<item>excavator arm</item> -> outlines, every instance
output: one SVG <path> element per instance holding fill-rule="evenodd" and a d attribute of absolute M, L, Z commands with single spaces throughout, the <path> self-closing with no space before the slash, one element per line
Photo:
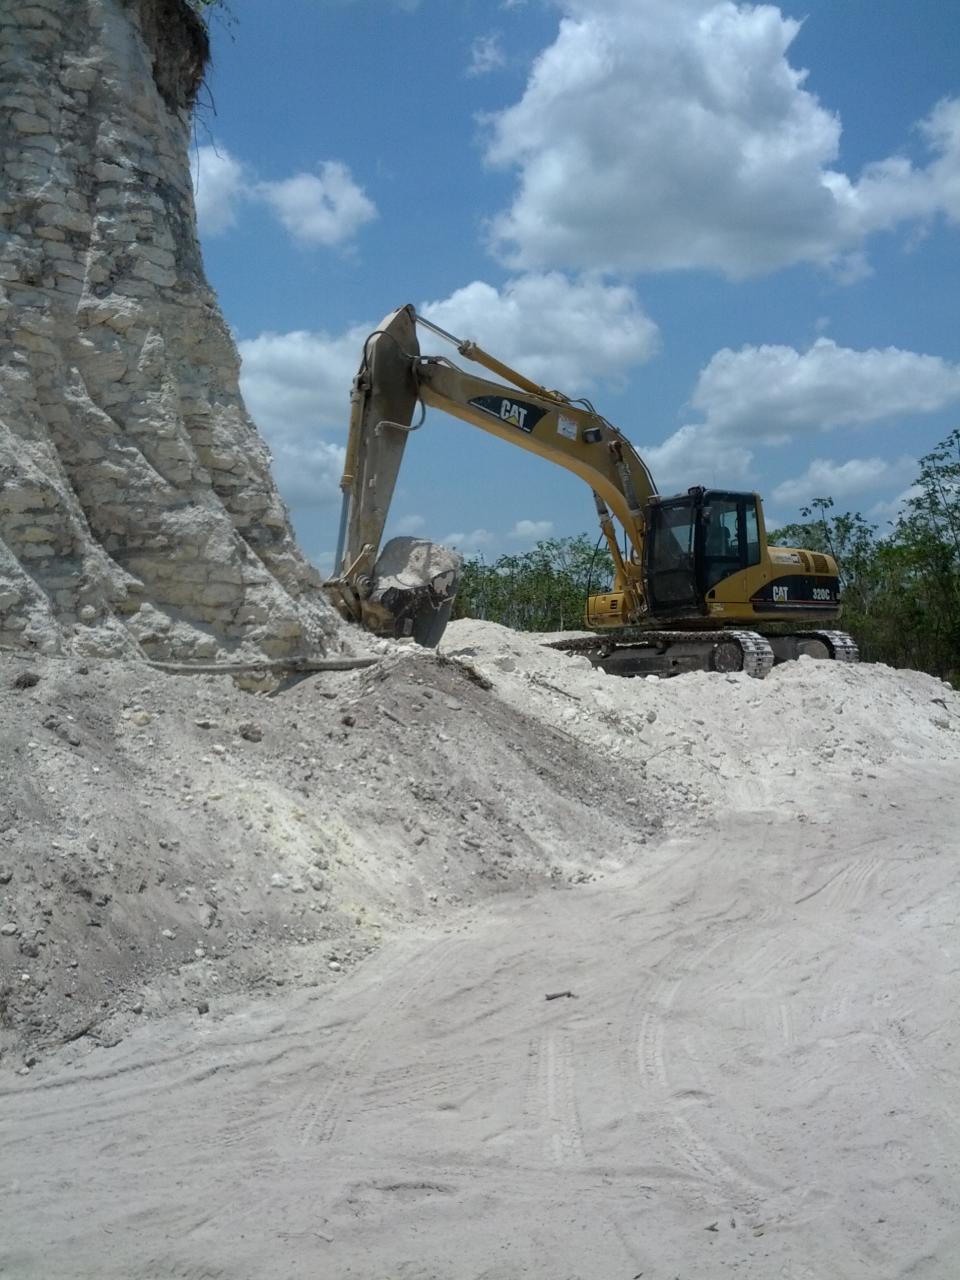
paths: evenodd
<path fill-rule="evenodd" d="M 616 569 L 615 591 L 622 592 L 624 621 L 640 621 L 646 610 L 643 589 L 644 506 L 656 490 L 651 474 L 627 438 L 584 401 L 575 401 L 533 382 L 469 342 L 455 338 L 405 306 L 388 315 L 367 341 L 352 393 L 350 428 L 342 481 L 343 505 L 335 575 L 326 585 L 344 614 L 381 634 L 413 634 L 422 640 L 443 628 L 456 588 L 460 557 L 438 545 L 411 538 L 393 538 L 381 552 L 380 545 L 406 443 L 418 408 L 434 407 L 569 470 L 589 484 Z M 494 381 L 468 374 L 443 358 L 421 356 L 415 327 L 418 322 L 454 344 L 462 356 L 485 367 L 504 381 Z M 612 517 L 624 528 L 629 546 L 625 555 L 621 550 Z"/>

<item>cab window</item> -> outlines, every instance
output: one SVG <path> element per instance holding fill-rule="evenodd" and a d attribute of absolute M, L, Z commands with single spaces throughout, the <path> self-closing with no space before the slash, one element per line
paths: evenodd
<path fill-rule="evenodd" d="M 659 507 L 656 511 L 656 535 L 654 539 L 653 563 L 652 568 L 654 572 L 668 572 L 691 567 L 693 562 L 695 521 L 692 505 L 678 503 L 668 507 Z"/>
<path fill-rule="evenodd" d="M 755 500 L 744 496 L 728 496 L 716 494 L 703 507 L 703 543 L 705 588 L 709 590 L 721 580 L 760 560 L 760 543 L 758 519 Z"/>
<path fill-rule="evenodd" d="M 744 520 L 745 552 L 744 567 L 748 567 L 759 563 L 761 559 L 759 526 L 756 502 L 748 498 L 744 504 Z"/>
<path fill-rule="evenodd" d="M 692 498 L 654 506 L 651 513 L 650 534 L 648 542 L 648 568 L 651 592 L 655 608 L 695 607 L 698 597 L 696 569 L 698 510 Z"/>

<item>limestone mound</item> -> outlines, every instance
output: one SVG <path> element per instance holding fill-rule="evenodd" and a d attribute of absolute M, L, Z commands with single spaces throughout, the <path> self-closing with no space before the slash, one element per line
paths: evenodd
<path fill-rule="evenodd" d="M 238 388 L 239 356 L 202 269 L 188 162 L 191 110 L 206 55 L 205 29 L 183 0 L 33 0 L 26 6 L 0 0 L 0 452 L 0 648 L 92 655 L 140 654 L 154 659 L 319 656 L 339 632 L 335 616 L 322 597 L 318 575 L 299 550 L 269 470 L 269 454 L 245 410 Z"/>

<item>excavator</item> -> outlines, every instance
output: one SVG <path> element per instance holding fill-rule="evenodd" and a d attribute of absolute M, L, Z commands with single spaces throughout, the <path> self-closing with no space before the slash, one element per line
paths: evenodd
<path fill-rule="evenodd" d="M 427 408 L 437 409 L 573 472 L 589 486 L 615 571 L 611 589 L 589 596 L 585 610 L 586 634 L 553 640 L 554 647 L 583 653 L 609 673 L 672 675 L 687 671 L 745 672 L 762 679 L 775 664 L 804 656 L 852 662 L 860 657 L 851 636 L 833 628 L 841 614 L 838 568 L 831 555 L 768 544 L 759 494 L 695 487 L 675 496 L 660 496 L 649 470 L 628 439 L 589 404 L 538 385 L 470 341 L 456 338 L 406 305 L 390 313 L 367 339 L 352 390 L 349 433 L 341 486 L 343 500 L 334 575 L 323 585 L 343 617 L 376 634 L 436 646 L 450 617 L 462 564 L 457 552 L 420 538 L 398 537 L 380 545 L 408 437 L 421 426 Z M 469 374 L 445 357 L 421 355 L 417 325 L 453 344 L 463 358 L 493 374 L 497 381 Z"/>

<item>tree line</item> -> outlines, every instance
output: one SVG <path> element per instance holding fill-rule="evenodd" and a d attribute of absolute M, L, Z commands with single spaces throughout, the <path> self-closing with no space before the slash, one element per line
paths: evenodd
<path fill-rule="evenodd" d="M 919 472 L 900 513 L 885 532 L 858 512 L 838 512 L 831 497 L 817 497 L 801 510 L 801 520 L 768 532 L 770 545 L 793 546 L 832 554 L 838 563 L 843 601 L 843 628 L 854 634 L 864 660 L 924 670 L 960 684 L 960 432 L 958 428 L 920 461 Z M 529 552 L 501 556 L 490 564 L 479 558 L 466 560 L 454 614 L 491 620 L 518 630 L 549 631 L 582 628 L 586 596 L 608 589 L 614 569 L 607 549 L 583 535 L 544 540 Z"/>

